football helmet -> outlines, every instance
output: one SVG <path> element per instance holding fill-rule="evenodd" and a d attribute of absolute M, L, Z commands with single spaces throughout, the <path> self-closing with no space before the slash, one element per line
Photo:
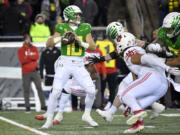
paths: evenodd
<path fill-rule="evenodd" d="M 111 39 L 109 40 L 114 40 L 118 34 L 124 32 L 124 28 L 122 24 L 119 22 L 113 22 L 109 24 L 106 29 L 106 35 Z"/>
<path fill-rule="evenodd" d="M 162 27 L 165 28 L 166 28 L 167 36 L 170 38 L 172 38 L 180 33 L 180 13 L 176 12 L 172 12 L 167 15 L 166 16 L 163 21 L 163 23 Z"/>
<path fill-rule="evenodd" d="M 119 40 L 115 42 L 117 51 L 119 52 L 117 53 L 122 53 L 125 49 L 129 47 L 137 45 L 135 43 L 135 36 L 132 34 L 128 32 L 124 32 L 118 35 Z"/>
<path fill-rule="evenodd" d="M 80 8 L 74 5 L 69 5 L 71 6 L 66 7 L 63 12 L 63 16 L 65 21 L 67 22 L 69 22 L 67 21 L 72 22 L 76 24 L 80 24 L 81 23 L 81 18 L 82 12 Z M 76 15 L 79 14 L 80 16 L 80 20 L 78 19 L 77 19 Z"/>

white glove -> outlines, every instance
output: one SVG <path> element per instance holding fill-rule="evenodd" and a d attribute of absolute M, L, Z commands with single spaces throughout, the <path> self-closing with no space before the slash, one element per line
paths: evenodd
<path fill-rule="evenodd" d="M 160 44 L 156 43 L 152 43 L 147 46 L 147 50 L 151 52 L 156 52 L 157 53 L 162 52 L 162 48 L 161 48 Z"/>
<path fill-rule="evenodd" d="M 167 70 L 165 71 L 171 74 L 176 76 L 180 76 L 180 71 L 178 67 L 173 67 L 167 66 L 165 70 Z"/>

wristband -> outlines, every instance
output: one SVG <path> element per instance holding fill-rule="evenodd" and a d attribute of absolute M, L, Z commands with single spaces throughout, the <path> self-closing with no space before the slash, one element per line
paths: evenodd
<path fill-rule="evenodd" d="M 83 42 L 81 42 L 81 46 L 85 48 L 86 50 L 89 46 L 89 43 Z"/>
<path fill-rule="evenodd" d="M 60 43 L 61 38 L 59 37 L 55 37 L 54 39 L 54 43 L 57 44 L 59 41 Z"/>

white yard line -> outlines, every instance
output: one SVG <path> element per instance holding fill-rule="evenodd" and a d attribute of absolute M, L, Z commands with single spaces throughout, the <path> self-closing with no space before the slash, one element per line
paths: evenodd
<path fill-rule="evenodd" d="M 26 126 L 22 124 L 20 124 L 16 122 L 11 120 L 4 117 L 1 117 L 0 115 L 0 120 L 2 120 L 13 125 L 15 125 L 22 128 L 30 131 L 35 133 L 39 135 L 51 135 L 47 133 L 45 133 L 43 132 L 35 129 L 28 126 Z"/>

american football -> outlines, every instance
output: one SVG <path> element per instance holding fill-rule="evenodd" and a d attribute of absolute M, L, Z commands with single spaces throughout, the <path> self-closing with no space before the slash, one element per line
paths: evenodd
<path fill-rule="evenodd" d="M 71 32 L 67 32 L 63 35 L 62 39 L 62 43 L 65 45 L 72 44 L 70 43 L 74 42 L 75 38 L 75 35 Z"/>

